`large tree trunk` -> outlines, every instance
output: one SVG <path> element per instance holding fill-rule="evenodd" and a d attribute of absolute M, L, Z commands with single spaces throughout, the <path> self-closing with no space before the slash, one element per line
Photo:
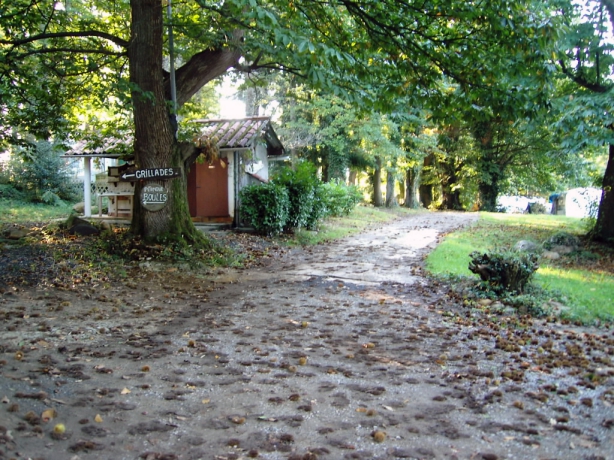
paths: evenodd
<path fill-rule="evenodd" d="M 389 170 L 387 172 L 386 195 L 385 207 L 389 208 L 398 207 L 398 202 L 395 193 L 395 176 L 393 171 Z"/>
<path fill-rule="evenodd" d="M 478 187 L 480 199 L 480 204 L 479 209 L 482 211 L 492 212 L 496 212 L 496 206 L 497 198 L 499 194 L 499 185 L 498 181 L 492 178 L 491 182 L 487 182 L 483 181 L 478 184 Z"/>
<path fill-rule="evenodd" d="M 130 79 L 133 86 L 132 97 L 135 131 L 135 164 L 137 168 L 166 168 L 171 167 L 181 169 L 184 174 L 180 178 L 158 181 L 141 181 L 136 183 L 134 209 L 131 231 L 149 240 L 155 240 L 162 236 L 190 241 L 197 239 L 197 233 L 190 217 L 187 202 L 186 174 L 180 149 L 176 142 L 165 95 L 164 80 L 162 71 L 163 39 L 163 16 L 162 3 L 158 0 L 131 0 L 132 14 L 131 40 L 129 49 Z M 167 192 L 166 204 L 161 210 L 151 211 L 145 208 L 140 199 L 142 187 L 147 186 L 162 186 Z"/>
<path fill-rule="evenodd" d="M 419 195 L 421 206 L 427 209 L 431 206 L 434 198 L 433 190 L 433 186 L 429 184 L 421 184 L 419 187 Z"/>
<path fill-rule="evenodd" d="M 421 166 L 415 166 L 407 169 L 405 173 L 406 179 L 405 199 L 404 203 L 404 207 L 415 209 L 420 208 L 420 203 L 418 193 L 421 177 Z"/>
<path fill-rule="evenodd" d="M 602 184 L 602 195 L 599 207 L 596 226 L 594 231 L 595 239 L 606 242 L 614 246 L 614 145 L 609 145 L 609 156 Z"/>
<path fill-rule="evenodd" d="M 378 155 L 375 159 L 376 166 L 375 167 L 372 178 L 373 182 L 373 205 L 376 207 L 383 207 L 382 186 L 381 174 L 382 172 L 381 163 L 381 159 Z"/>
<path fill-rule="evenodd" d="M 350 168 L 348 179 L 348 184 L 351 185 L 357 185 L 357 181 L 358 171 L 351 169 Z"/>
<path fill-rule="evenodd" d="M 426 210 L 430 207 L 433 201 L 434 197 L 433 185 L 421 183 L 419 187 L 419 195 L 421 204 Z M 433 165 L 434 161 L 434 154 L 429 154 L 424 158 L 422 168 L 422 172 L 428 172 Z"/>
<path fill-rule="evenodd" d="M 441 209 L 448 210 L 461 210 L 463 209 L 460 197 L 460 191 L 457 185 L 457 174 L 454 159 L 451 159 L 450 162 L 443 165 L 443 174 L 441 187 L 442 193 L 442 200 Z"/>
<path fill-rule="evenodd" d="M 189 213 L 187 194 L 187 176 L 188 168 L 199 154 L 193 145 L 179 145 L 176 141 L 169 111 L 170 87 L 168 75 L 162 68 L 163 46 L 163 14 L 162 3 L 158 0 L 131 0 L 132 24 L 130 45 L 128 50 L 135 131 L 135 163 L 138 168 L 160 168 L 173 167 L 182 171 L 181 177 L 164 181 L 139 181 L 135 187 L 135 200 L 131 231 L 149 240 L 155 240 L 163 237 L 190 243 L 203 240 L 202 234 L 196 230 Z M 202 86 L 226 72 L 231 67 L 237 64 L 241 55 L 239 48 L 230 46 L 217 50 L 206 50 L 196 54 L 176 72 L 177 100 L 179 107 L 189 100 Z M 144 207 L 139 198 L 144 185 L 158 185 L 167 189 L 168 197 L 166 204 L 160 211 L 150 211 Z M 240 30 L 231 32 L 232 43 L 239 43 L 243 34 Z"/>
<path fill-rule="evenodd" d="M 497 123 L 492 119 L 476 123 L 473 130 L 473 134 L 481 153 L 477 167 L 479 178 L 478 186 L 479 196 L 479 209 L 483 211 L 495 212 L 497 200 L 500 190 L 500 184 L 504 177 L 506 167 L 497 153 L 497 149 L 494 140 L 497 129 Z M 499 124 L 499 130 L 502 124 Z"/>

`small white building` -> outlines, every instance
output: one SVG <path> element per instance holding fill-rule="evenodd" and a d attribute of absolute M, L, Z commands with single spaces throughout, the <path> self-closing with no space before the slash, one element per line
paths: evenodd
<path fill-rule="evenodd" d="M 269 182 L 269 161 L 283 157 L 285 151 L 272 126 L 270 117 L 247 117 L 238 119 L 218 119 L 196 120 L 203 127 L 195 140 L 196 147 L 204 149 L 204 145 L 214 145 L 215 155 L 204 155 L 204 161 L 196 161 L 189 169 L 187 190 L 190 215 L 194 221 L 223 223 L 239 225 L 239 191 L 247 185 Z M 124 167 L 119 164 L 121 159 L 131 160 L 132 138 L 110 139 L 102 147 L 90 148 L 83 143 L 75 146 L 62 157 L 83 161 L 84 200 L 85 204 L 84 217 L 91 217 L 91 205 L 92 191 L 98 203 L 98 215 L 102 216 L 103 199 L 108 205 L 107 217 L 131 218 L 134 201 L 134 182 L 119 181 L 120 170 Z M 92 187 L 92 159 L 112 161 L 114 165 L 109 165 L 106 172 L 97 174 Z"/>
<path fill-rule="evenodd" d="M 247 117 L 236 119 L 219 119 L 197 120 L 202 126 L 200 134 L 196 140 L 196 145 L 215 144 L 218 153 L 217 157 L 193 164 L 188 174 L 188 198 L 191 215 L 194 221 L 205 222 L 209 221 L 233 223 L 240 226 L 239 205 L 239 191 L 246 186 L 257 183 L 266 183 L 269 179 L 269 162 L 285 155 L 285 151 L 272 126 L 270 117 Z"/>

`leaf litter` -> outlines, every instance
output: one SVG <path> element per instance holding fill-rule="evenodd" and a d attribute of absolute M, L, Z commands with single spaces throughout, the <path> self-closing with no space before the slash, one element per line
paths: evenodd
<path fill-rule="evenodd" d="M 102 264 L 87 274 L 76 257 L 68 264 L 18 247 L 2 251 L 3 261 L 36 256 L 31 266 L 23 259 L 16 270 L 2 265 L 0 356 L 0 458 L 66 459 L 77 453 L 80 457 L 125 459 L 148 458 L 204 459 L 215 458 L 361 458 L 606 459 L 611 454 L 614 393 L 614 334 L 609 326 L 594 328 L 490 310 L 488 305 L 467 308 L 446 285 L 422 277 L 422 258 L 436 243 L 439 236 L 471 221 L 467 214 L 419 214 L 338 242 L 311 248 L 289 250 L 252 235 L 219 234 L 215 237 L 250 252 L 250 268 L 178 269 L 174 266 L 124 265 L 114 272 Z"/>

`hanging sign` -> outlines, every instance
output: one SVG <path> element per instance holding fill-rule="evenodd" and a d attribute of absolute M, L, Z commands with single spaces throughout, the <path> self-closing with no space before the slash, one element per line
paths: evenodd
<path fill-rule="evenodd" d="M 168 200 L 169 194 L 167 188 L 161 185 L 144 185 L 141 190 L 141 203 L 145 209 L 152 212 L 162 210 L 166 205 Z"/>
<path fill-rule="evenodd" d="M 181 170 L 178 168 L 169 167 L 167 168 L 159 168 L 137 169 L 129 169 L 121 173 L 119 177 L 119 181 L 132 182 L 142 180 L 161 180 L 179 177 Z"/>

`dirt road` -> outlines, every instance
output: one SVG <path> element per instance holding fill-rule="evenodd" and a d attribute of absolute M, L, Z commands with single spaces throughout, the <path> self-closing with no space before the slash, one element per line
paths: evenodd
<path fill-rule="evenodd" d="M 6 288 L 0 302 L 0 458 L 81 459 L 400 459 L 613 459 L 614 335 L 610 329 L 581 329 L 541 320 L 487 314 L 483 309 L 462 307 L 445 288 L 422 277 L 421 260 L 444 233 L 475 220 L 472 214 L 424 213 L 403 219 L 355 237 L 309 249 L 294 249 L 258 268 L 247 270 L 220 270 L 212 274 L 187 273 L 174 268 L 146 267 L 132 271 L 129 283 L 80 289 Z"/>

